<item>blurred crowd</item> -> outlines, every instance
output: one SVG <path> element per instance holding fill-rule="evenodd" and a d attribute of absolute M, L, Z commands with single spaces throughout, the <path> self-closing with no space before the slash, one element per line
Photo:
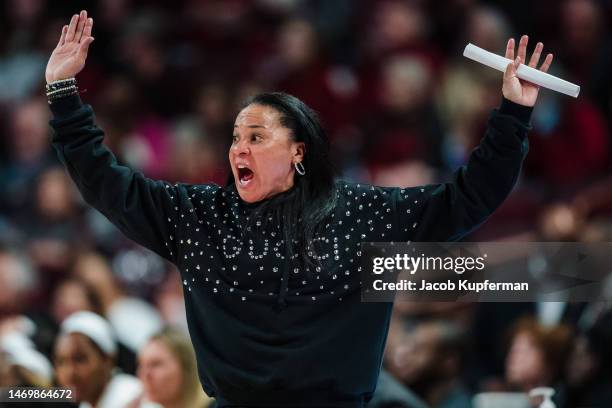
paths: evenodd
<path fill-rule="evenodd" d="M 190 183 L 224 183 L 228 174 L 227 153 L 234 119 L 245 97 L 260 91 L 280 90 L 296 95 L 319 112 L 332 143 L 335 164 L 346 179 L 390 186 L 410 186 L 447 180 L 482 138 L 489 112 L 501 102 L 501 73 L 462 58 L 463 47 L 469 42 L 502 55 L 508 38 L 529 34 L 532 48 L 538 40 L 556 57 L 550 72 L 582 86 L 578 99 L 543 90 L 533 114 L 529 154 L 516 189 L 497 212 L 468 240 L 577 241 L 612 241 L 611 127 L 612 123 L 612 3 L 601 0 L 517 0 L 513 1 L 441 0 L 115 0 L 93 1 L 5 0 L 0 6 L 0 385 L 71 385 L 78 389 L 79 398 L 96 406 L 210 407 L 210 402 L 193 382 L 195 374 L 184 313 L 181 283 L 173 266 L 123 237 L 100 213 L 86 206 L 50 147 L 49 112 L 43 90 L 45 64 L 70 16 L 85 7 L 94 19 L 94 39 L 85 70 L 77 77 L 82 98 L 93 106 L 109 145 L 121 161 L 153 178 Z M 500 398 L 520 404 L 529 390 L 543 386 L 555 388 L 557 407 L 612 407 L 612 338 L 611 285 L 602 286 L 600 298 L 588 303 L 396 303 L 379 386 L 371 407 L 439 407 L 448 408 L 501 406 Z M 131 397 L 131 402 L 113 400 L 113 393 Z"/>

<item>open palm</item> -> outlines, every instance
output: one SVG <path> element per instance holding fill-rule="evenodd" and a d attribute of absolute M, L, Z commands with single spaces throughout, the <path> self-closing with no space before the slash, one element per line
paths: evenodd
<path fill-rule="evenodd" d="M 45 75 L 47 83 L 63 79 L 75 77 L 84 67 L 87 56 L 89 45 L 95 40 L 91 35 L 93 24 L 93 19 L 87 17 L 87 13 L 84 9 L 79 15 L 74 14 L 68 26 L 63 26 L 60 39 L 56 47 L 53 51 L 48 62 Z"/>
<path fill-rule="evenodd" d="M 504 74 L 502 91 L 505 98 L 519 104 L 530 107 L 535 105 L 539 90 L 539 86 L 518 78 L 516 72 L 520 64 L 526 62 L 526 50 L 528 42 L 528 36 L 523 35 L 520 40 L 518 50 L 518 55 L 515 60 L 514 54 L 515 44 L 512 38 L 508 40 L 505 56 L 509 59 L 513 60 L 513 63 L 509 64 Z M 535 68 L 539 62 L 543 47 L 542 43 L 538 42 L 530 59 L 528 66 Z M 547 72 L 552 62 L 553 58 L 553 54 L 548 54 L 539 69 L 544 72 Z"/>

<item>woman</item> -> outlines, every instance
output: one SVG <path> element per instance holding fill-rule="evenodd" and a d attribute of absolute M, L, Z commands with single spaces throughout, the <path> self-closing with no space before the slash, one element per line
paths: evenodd
<path fill-rule="evenodd" d="M 171 329 L 165 329 L 151 338 L 139 353 L 139 358 L 138 376 L 143 384 L 144 394 L 139 400 L 134 402 L 131 407 L 149 407 L 148 401 L 155 404 L 150 406 L 161 406 L 165 408 L 200 408 L 209 407 L 213 401 L 204 394 L 198 380 L 196 362 L 192 345 L 186 337 L 178 331 Z M 142 400 L 147 401 L 140 404 Z"/>
<path fill-rule="evenodd" d="M 558 385 L 563 372 L 563 367 L 571 351 L 573 334 L 570 327 L 562 324 L 546 327 L 533 318 L 524 318 L 515 323 L 509 338 L 509 346 L 505 361 L 505 377 L 509 387 L 528 392 L 537 387 L 546 387 Z"/>
<path fill-rule="evenodd" d="M 372 397 L 380 367 L 392 305 L 388 303 L 361 304 L 359 286 L 359 249 L 361 241 L 442 241 L 459 239 L 485 220 L 512 190 L 527 150 L 528 121 L 539 89 L 516 78 L 516 68 L 525 60 L 527 37 L 521 39 L 516 60 L 506 68 L 503 84 L 503 106 L 492 113 L 486 135 L 466 166 L 458 170 L 452 183 L 405 189 L 377 187 L 334 181 L 327 140 L 314 113 L 294 96 L 277 93 L 258 95 L 248 102 L 235 121 L 233 143 L 228 153 L 234 180 L 226 186 L 174 184 L 151 180 L 118 163 L 103 143 L 104 132 L 95 126 L 91 106 L 81 104 L 74 76 L 84 68 L 93 22 L 84 11 L 63 28 L 61 38 L 48 63 L 46 75 L 54 131 L 53 144 L 85 199 L 115 223 L 127 236 L 176 264 L 181 271 L 190 334 L 198 361 L 200 381 L 207 394 L 216 397 L 220 406 L 290 406 L 361 407 Z M 529 64 L 534 67 L 540 59 L 542 43 L 538 43 Z M 509 41 L 505 56 L 514 59 L 514 40 Z M 546 72 L 553 58 L 549 53 L 540 69 Z"/>
<path fill-rule="evenodd" d="M 117 408 L 124 407 L 136 398 L 141 392 L 142 386 L 137 378 L 119 371 L 115 366 L 117 351 L 117 346 L 111 326 L 104 318 L 92 312 L 86 311 L 81 311 L 73 314 L 63 321 L 53 351 L 55 371 L 58 385 L 74 389 L 74 397 L 80 408 Z"/>

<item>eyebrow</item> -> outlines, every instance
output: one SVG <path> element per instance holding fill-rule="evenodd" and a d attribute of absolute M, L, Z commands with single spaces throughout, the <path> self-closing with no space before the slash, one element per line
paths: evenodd
<path fill-rule="evenodd" d="M 249 125 L 246 127 L 251 128 L 264 128 L 265 130 L 265 126 L 261 125 Z M 235 128 L 236 128 L 239 126 L 235 124 L 234 127 Z"/>

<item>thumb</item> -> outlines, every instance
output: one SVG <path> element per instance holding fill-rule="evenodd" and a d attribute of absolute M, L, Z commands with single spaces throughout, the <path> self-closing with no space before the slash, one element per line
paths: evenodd
<path fill-rule="evenodd" d="M 78 51 L 81 56 L 86 57 L 88 52 L 89 45 L 94 41 L 94 37 L 88 37 L 83 40 L 82 40 Z"/>

